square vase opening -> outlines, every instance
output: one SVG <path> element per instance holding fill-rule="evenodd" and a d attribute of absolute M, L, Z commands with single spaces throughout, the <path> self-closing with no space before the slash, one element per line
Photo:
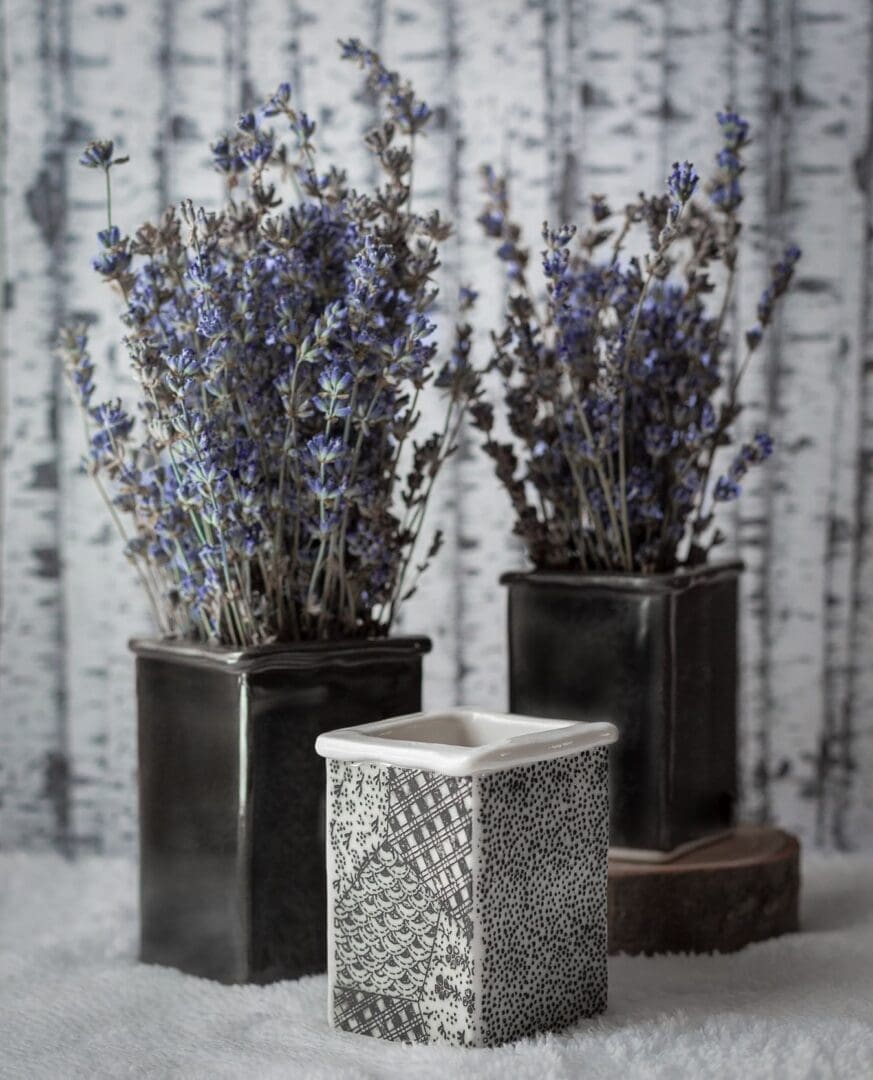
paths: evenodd
<path fill-rule="evenodd" d="M 457 709 L 404 716 L 320 735 L 315 748 L 327 761 L 328 963 L 329 1022 L 339 1029 L 400 1041 L 486 1047 L 566 1025 L 606 1008 L 608 796 L 607 745 L 618 737 L 614 726 Z"/>
<path fill-rule="evenodd" d="M 739 563 L 726 563 L 656 575 L 536 572 L 504 575 L 508 591 L 510 709 L 577 719 L 595 715 L 616 723 L 621 738 L 611 758 L 611 844 L 623 854 L 659 862 L 725 833 L 733 827 L 737 794 L 737 628 Z"/>
<path fill-rule="evenodd" d="M 380 640 L 292 644 L 236 649 L 142 640 L 132 642 L 137 672 L 140 856 L 140 959 L 224 982 L 265 982 L 325 971 L 326 959 L 323 768 L 312 747 L 317 735 L 340 724 L 370 721 L 421 707 L 422 657 L 431 648 L 428 639 L 412 637 Z"/>

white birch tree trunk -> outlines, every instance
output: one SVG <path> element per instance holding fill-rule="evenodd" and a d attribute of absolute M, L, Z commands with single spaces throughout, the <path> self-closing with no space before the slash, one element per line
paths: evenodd
<path fill-rule="evenodd" d="M 66 625 L 61 586 L 62 560 L 59 471 L 67 465 L 59 461 L 57 435 L 60 382 L 50 351 L 63 303 L 62 254 L 66 209 L 63 168 L 62 129 L 64 8 L 59 2 L 43 6 L 20 0 L 3 8 L 4 87 L 3 226 L 2 403 L 3 415 L 2 502 L 0 506 L 2 618 L 0 636 L 0 846 L 69 845 L 69 798 L 64 669 Z M 15 147 L 15 169 L 9 165 Z"/>

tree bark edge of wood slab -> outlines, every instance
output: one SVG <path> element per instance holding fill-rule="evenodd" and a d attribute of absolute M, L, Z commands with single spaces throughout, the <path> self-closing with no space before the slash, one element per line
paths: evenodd
<path fill-rule="evenodd" d="M 610 954 L 638 954 L 735 952 L 751 943 L 798 930 L 800 879 L 800 844 L 793 835 L 772 827 L 740 826 L 727 836 L 668 863 L 646 864 L 610 859 L 608 885 Z"/>

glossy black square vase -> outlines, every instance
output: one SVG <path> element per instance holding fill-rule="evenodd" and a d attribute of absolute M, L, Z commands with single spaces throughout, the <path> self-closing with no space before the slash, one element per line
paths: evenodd
<path fill-rule="evenodd" d="M 141 640 L 130 643 L 136 655 L 139 773 L 141 959 L 225 982 L 265 982 L 319 972 L 326 968 L 326 896 L 323 767 L 313 748 L 316 737 L 325 731 L 421 710 L 422 655 L 431 649 L 427 638 L 396 638 L 387 640 L 272 646 L 235 650 Z"/>
<path fill-rule="evenodd" d="M 736 736 L 738 562 L 660 575 L 586 574 L 543 572 L 504 575 L 509 597 L 510 708 L 512 712 L 575 720 L 609 720 L 618 726 L 619 739 L 610 757 L 611 846 L 651 852 L 656 858 L 732 827 L 737 793 Z"/>

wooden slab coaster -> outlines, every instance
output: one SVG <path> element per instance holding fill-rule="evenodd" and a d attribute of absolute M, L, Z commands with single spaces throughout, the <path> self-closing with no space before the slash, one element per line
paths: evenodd
<path fill-rule="evenodd" d="M 771 827 L 740 826 L 730 834 L 667 863 L 649 864 L 613 859 L 609 862 L 608 897 L 609 909 L 609 952 L 631 954 L 733 952 L 749 944 L 798 929 L 800 873 L 800 845 L 795 836 Z"/>

